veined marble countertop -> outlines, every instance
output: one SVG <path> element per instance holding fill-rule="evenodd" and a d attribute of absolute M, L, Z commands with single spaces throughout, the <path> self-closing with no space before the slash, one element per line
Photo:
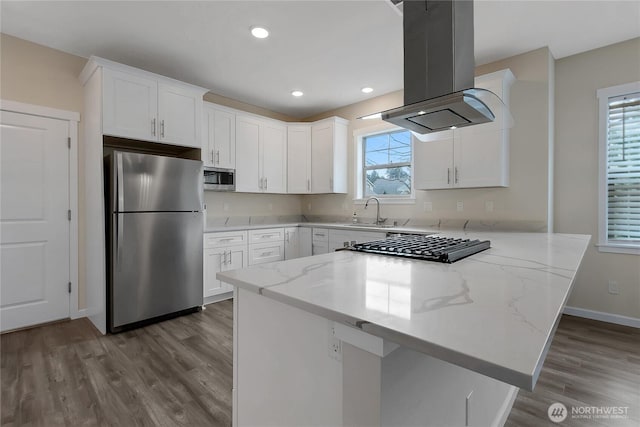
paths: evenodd
<path fill-rule="evenodd" d="M 387 256 L 345 251 L 260 265 L 216 274 L 220 280 L 329 319 L 359 328 L 366 332 L 527 390 L 533 389 L 573 284 L 574 279 L 590 239 L 588 235 L 549 234 L 543 233 L 447 232 L 438 234 L 453 237 L 490 239 L 492 248 L 451 264 L 413 260 Z"/>
<path fill-rule="evenodd" d="M 229 226 L 206 226 L 204 232 L 207 233 L 229 231 L 248 230 L 261 229 L 278 228 L 295 227 L 299 226 L 304 227 L 313 227 L 345 230 L 358 231 L 383 232 L 394 232 L 426 234 L 431 234 L 439 231 L 432 228 L 426 227 L 406 227 L 402 226 L 386 227 L 377 227 L 372 224 L 360 223 L 353 224 L 339 223 L 302 222 L 301 222 L 296 223 L 287 223 L 265 224 Z"/>

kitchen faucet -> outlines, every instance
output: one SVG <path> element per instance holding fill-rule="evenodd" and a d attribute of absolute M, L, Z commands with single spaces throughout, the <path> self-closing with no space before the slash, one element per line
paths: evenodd
<path fill-rule="evenodd" d="M 376 197 L 371 197 L 367 199 L 367 200 L 364 207 L 366 210 L 368 205 L 371 200 L 375 200 L 377 202 L 376 221 L 376 225 L 381 225 L 388 219 L 386 218 L 381 218 L 380 215 L 380 202 L 378 198 Z"/>

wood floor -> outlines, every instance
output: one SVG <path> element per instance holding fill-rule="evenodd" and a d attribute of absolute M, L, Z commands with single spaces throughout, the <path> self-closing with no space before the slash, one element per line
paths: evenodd
<path fill-rule="evenodd" d="M 201 312 L 115 335 L 100 336 L 86 318 L 1 335 L 1 426 L 78 426 L 82 425 L 125 426 L 227 426 L 231 423 L 232 359 L 232 301 L 210 305 Z"/>
<path fill-rule="evenodd" d="M 231 416 L 232 361 L 232 301 L 208 305 L 205 311 L 116 335 L 100 336 L 85 318 L 2 335 L 1 340 L 1 425 L 66 426 L 94 425 L 117 426 L 229 426 Z M 563 316 L 534 393 L 520 391 L 506 425 L 512 427 L 556 425 L 569 426 L 606 426 L 619 427 L 640 425 L 640 330 L 571 317 Z M 628 419 L 618 420 L 568 419 L 559 424 L 550 423 L 546 411 L 553 402 L 562 402 L 571 412 L 571 406 L 629 406 Z"/>

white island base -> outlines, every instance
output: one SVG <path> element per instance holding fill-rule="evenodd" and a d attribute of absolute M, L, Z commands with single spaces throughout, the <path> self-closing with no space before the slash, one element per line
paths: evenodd
<path fill-rule="evenodd" d="M 500 426 L 504 424 L 518 391 L 516 387 L 384 340 L 368 333 L 279 302 L 248 290 L 236 287 L 234 305 L 234 359 L 233 426 Z"/>

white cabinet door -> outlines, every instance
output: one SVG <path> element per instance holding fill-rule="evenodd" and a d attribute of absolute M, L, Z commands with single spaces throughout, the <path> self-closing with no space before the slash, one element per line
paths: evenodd
<path fill-rule="evenodd" d="M 454 176 L 455 172 L 453 164 L 453 158 L 454 142 L 452 132 L 448 132 L 443 135 L 448 137 L 439 140 L 435 140 L 427 142 L 422 142 L 415 140 L 413 145 L 414 153 L 414 182 L 415 188 L 423 190 L 434 189 L 449 188 L 453 186 Z"/>
<path fill-rule="evenodd" d="M 236 163 L 236 154 L 235 133 L 236 129 L 235 124 L 235 114 L 224 111 L 214 110 L 214 117 L 213 136 L 215 149 L 214 156 L 215 166 L 222 168 L 235 169 Z"/>
<path fill-rule="evenodd" d="M 141 140 L 158 141 L 159 123 L 157 119 L 158 97 L 158 85 L 156 80 L 109 69 L 103 69 L 103 134 Z"/>
<path fill-rule="evenodd" d="M 203 280 L 204 286 L 204 296 L 205 298 L 225 292 L 223 287 L 223 283 L 216 278 L 216 273 L 222 271 L 223 265 L 223 259 L 226 253 L 225 248 L 204 248 L 204 276 Z"/>
<path fill-rule="evenodd" d="M 299 241 L 299 256 L 303 257 L 312 256 L 312 229 L 307 227 L 298 227 Z"/>
<path fill-rule="evenodd" d="M 286 260 L 291 259 L 297 258 L 301 256 L 300 251 L 300 238 L 299 227 L 289 227 L 285 229 L 285 243 L 284 252 Z"/>
<path fill-rule="evenodd" d="M 266 122 L 261 125 L 260 133 L 260 141 L 263 184 L 263 191 L 270 193 L 287 193 L 287 181 L 286 177 L 287 165 L 287 150 L 286 127 L 276 123 Z"/>
<path fill-rule="evenodd" d="M 236 191 L 241 192 L 257 192 L 262 191 L 262 177 L 260 171 L 260 159 L 259 155 L 260 139 L 260 122 L 254 118 L 241 116 L 236 116 Z"/>
<path fill-rule="evenodd" d="M 235 114 L 214 108 L 206 102 L 203 108 L 203 121 L 201 158 L 205 166 L 231 169 L 235 169 L 236 146 L 235 141 L 236 124 L 235 123 Z"/>
<path fill-rule="evenodd" d="M 312 165 L 311 170 L 311 193 L 331 193 L 333 190 L 333 145 L 334 127 L 331 122 L 324 122 L 316 125 L 312 125 L 311 148 Z"/>
<path fill-rule="evenodd" d="M 199 148 L 201 147 L 200 132 L 200 122 L 202 114 L 202 97 L 192 91 L 182 87 L 169 85 L 164 83 L 158 83 L 158 106 L 159 134 L 159 141 L 164 143 Z"/>
<path fill-rule="evenodd" d="M 454 173 L 453 177 L 454 186 L 463 188 L 508 186 L 509 169 L 508 146 L 504 133 L 509 131 L 479 125 L 474 128 L 464 128 L 459 130 L 454 142 Z"/>
<path fill-rule="evenodd" d="M 294 193 L 298 194 L 305 193 L 310 193 L 311 189 L 311 128 L 307 125 L 296 125 L 294 126 L 288 126 L 287 133 L 287 150 L 288 154 L 287 165 L 287 187 L 288 193 Z"/>
<path fill-rule="evenodd" d="M 204 298 L 232 291 L 234 287 L 221 281 L 216 278 L 216 273 L 223 271 L 238 269 L 248 266 L 247 257 L 247 251 L 246 246 L 224 246 L 213 248 L 204 248 Z"/>
<path fill-rule="evenodd" d="M 284 260 L 284 242 L 274 242 L 249 245 L 248 264 L 249 266 Z"/>

